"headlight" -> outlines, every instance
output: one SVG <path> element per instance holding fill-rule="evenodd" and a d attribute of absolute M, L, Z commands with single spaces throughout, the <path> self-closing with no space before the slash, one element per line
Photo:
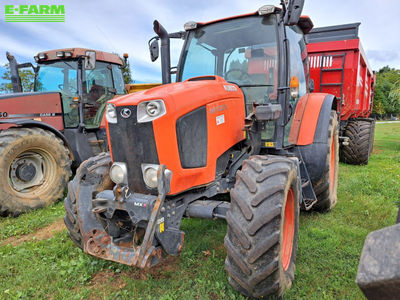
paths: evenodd
<path fill-rule="evenodd" d="M 151 188 L 157 188 L 158 185 L 157 174 L 159 166 L 159 165 L 146 164 L 142 164 L 142 168 L 143 178 L 145 182 L 146 185 Z"/>
<path fill-rule="evenodd" d="M 118 162 L 114 162 L 110 169 L 110 177 L 113 182 L 117 184 L 128 184 L 127 179 L 127 168 L 125 163 Z"/>
<path fill-rule="evenodd" d="M 137 110 L 137 119 L 138 123 L 150 122 L 166 114 L 166 108 L 163 100 L 151 100 L 153 101 L 148 101 L 140 103 L 139 104 Z"/>
<path fill-rule="evenodd" d="M 117 114 L 115 105 L 111 103 L 109 103 L 107 104 L 106 113 L 106 118 L 109 123 L 117 123 Z"/>

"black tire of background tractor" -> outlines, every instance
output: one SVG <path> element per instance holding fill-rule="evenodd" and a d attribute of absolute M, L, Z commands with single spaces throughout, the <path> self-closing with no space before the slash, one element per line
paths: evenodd
<path fill-rule="evenodd" d="M 225 267 L 229 276 L 229 281 L 234 289 L 249 297 L 257 298 L 281 296 L 291 285 L 294 278 L 297 244 L 299 213 L 300 181 L 297 176 L 297 168 L 294 161 L 285 157 L 271 156 L 256 156 L 244 161 L 242 170 L 238 171 L 235 186 L 231 192 L 231 203 L 230 208 L 226 216 L 228 228 L 224 243 L 227 253 L 227 257 L 225 261 Z M 285 217 L 285 209 L 289 191 L 292 195 L 293 211 L 293 233 L 292 243 L 288 243 L 291 247 L 290 254 L 286 260 L 286 265 L 284 269 L 282 255 L 283 247 L 283 232 Z"/>
<path fill-rule="evenodd" d="M 337 195 L 339 163 L 339 149 L 338 126 L 337 114 L 335 111 L 331 111 L 328 132 L 328 140 L 327 144 L 328 148 L 326 160 L 325 169 L 322 178 L 317 182 L 313 183 L 313 187 L 318 201 L 313 207 L 314 210 L 322 212 L 326 212 L 332 210 L 337 203 Z M 332 152 L 335 155 L 332 158 Z"/>
<path fill-rule="evenodd" d="M 362 120 L 350 120 L 348 123 L 344 132 L 344 136 L 349 138 L 349 145 L 347 146 L 342 145 L 340 151 L 341 149 L 340 157 L 342 162 L 349 164 L 356 165 L 364 165 L 368 164 L 369 158 L 373 148 L 375 126 L 375 122 L 373 122 Z"/>
<path fill-rule="evenodd" d="M 69 235 L 72 240 L 79 248 L 83 249 L 82 236 L 80 229 L 77 207 L 77 200 L 76 196 L 79 185 L 86 176 L 95 176 L 99 179 L 94 187 L 95 193 L 107 189 L 112 189 L 112 183 L 108 175 L 110 164 L 111 166 L 111 158 L 109 153 L 102 153 L 85 161 L 79 167 L 73 180 L 68 183 L 68 192 L 67 196 L 64 200 L 64 205 L 65 211 L 64 222 L 68 230 Z"/>
<path fill-rule="evenodd" d="M 41 208 L 54 203 L 62 197 L 71 173 L 71 161 L 68 150 L 65 146 L 62 140 L 55 136 L 52 132 L 37 128 L 11 128 L 0 132 L 0 215 L 4 216 L 7 215 L 17 216 L 22 213 L 35 209 Z M 46 165 L 46 171 L 44 175 L 44 181 L 41 185 L 31 188 L 32 190 L 28 192 L 19 192 L 10 184 L 10 169 L 13 162 L 20 157 L 24 152 L 39 154 Z"/>

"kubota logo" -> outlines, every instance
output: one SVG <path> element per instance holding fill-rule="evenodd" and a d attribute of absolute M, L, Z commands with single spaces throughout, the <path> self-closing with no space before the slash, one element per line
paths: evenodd
<path fill-rule="evenodd" d="M 5 5 L 5 22 L 65 22 L 65 10 L 64 5 Z"/>

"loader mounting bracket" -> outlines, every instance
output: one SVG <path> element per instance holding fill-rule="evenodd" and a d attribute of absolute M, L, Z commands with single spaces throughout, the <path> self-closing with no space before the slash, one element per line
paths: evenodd
<path fill-rule="evenodd" d="M 144 203 L 148 203 L 149 207 L 145 207 L 147 212 L 140 214 L 129 214 L 132 220 L 138 221 L 146 219 L 147 225 L 143 240 L 139 246 L 128 247 L 117 244 L 113 237 L 105 231 L 104 227 L 99 221 L 97 214 L 101 212 L 112 213 L 112 209 L 120 209 L 122 204 L 118 203 L 114 206 L 106 205 L 109 201 L 106 191 L 98 194 L 98 197 L 91 201 L 84 201 L 92 198 L 95 185 L 90 183 L 96 179 L 89 176 L 81 176 L 84 174 L 79 174 L 81 181 L 79 188 L 77 192 L 79 224 L 83 238 L 83 246 L 84 252 L 94 256 L 132 266 L 143 268 L 154 266 L 158 263 L 168 254 L 176 254 L 182 249 L 184 237 L 181 231 L 167 228 L 164 235 L 157 234 L 156 240 L 156 229 L 159 225 L 159 217 L 166 195 L 169 191 L 171 178 L 170 173 L 165 172 L 165 166 L 161 165 L 158 171 L 158 195 L 156 199 L 142 199 Z M 162 243 L 163 239 L 168 239 L 167 242 Z M 156 241 L 161 240 L 161 244 Z M 81 179 L 85 177 L 85 181 Z"/>

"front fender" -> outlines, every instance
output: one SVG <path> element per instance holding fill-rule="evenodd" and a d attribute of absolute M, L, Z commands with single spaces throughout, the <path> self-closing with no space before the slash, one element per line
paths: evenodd
<path fill-rule="evenodd" d="M 295 112 L 289 138 L 290 143 L 300 146 L 305 146 L 323 140 L 329 125 L 329 117 L 331 109 L 336 109 L 336 99 L 333 95 L 321 93 L 311 93 L 313 94 L 308 94 L 300 98 L 296 106 Z"/>
<path fill-rule="evenodd" d="M 307 102 L 304 106 L 304 112 L 300 123 L 297 144 L 302 154 L 303 159 L 307 167 L 311 180 L 314 182 L 321 178 L 326 168 L 326 158 L 328 154 L 329 127 L 331 111 L 336 109 L 337 103 L 336 99 L 333 95 L 316 93 L 314 94 L 310 94 Z"/>

